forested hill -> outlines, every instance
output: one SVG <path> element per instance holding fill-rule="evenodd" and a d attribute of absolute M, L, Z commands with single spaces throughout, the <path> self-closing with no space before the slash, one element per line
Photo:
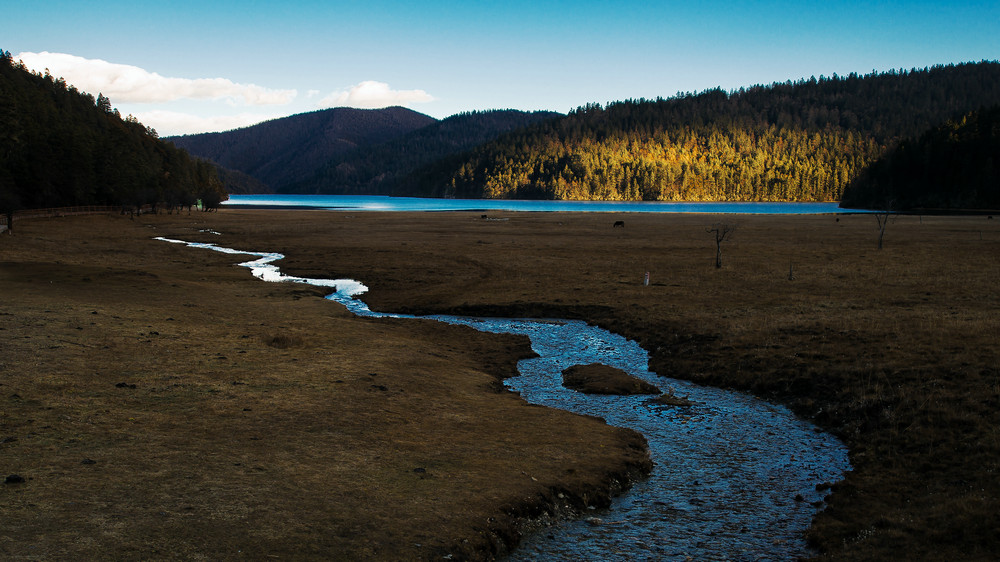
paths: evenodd
<path fill-rule="evenodd" d="M 107 98 L 80 92 L 60 78 L 30 72 L 6 51 L 0 51 L 0 211 L 84 205 L 135 205 L 165 203 L 175 205 L 191 205 L 199 198 L 211 206 L 227 198 L 213 164 L 193 159 L 184 151 L 158 139 L 156 133 L 129 116 L 123 119 Z"/>
<path fill-rule="evenodd" d="M 463 152 L 508 132 L 536 122 L 562 116 L 553 112 L 527 112 L 511 110 L 493 110 L 461 113 L 447 118 L 375 147 L 360 147 L 352 151 L 334 155 L 329 162 L 307 180 L 285 187 L 282 191 L 293 193 L 355 194 L 384 194 L 405 193 L 414 187 L 407 184 L 416 169 Z"/>
<path fill-rule="evenodd" d="M 249 175 L 274 190 L 283 189 L 289 185 L 309 178 L 338 154 L 375 146 L 436 122 L 433 118 L 399 106 L 384 109 L 370 110 L 347 108 L 335 108 L 290 116 L 231 131 L 172 137 L 168 139 L 193 154 L 210 160 L 223 167 Z"/>
<path fill-rule="evenodd" d="M 986 61 L 917 70 L 803 80 L 752 87 L 729 93 L 717 89 L 668 99 L 628 101 L 582 107 L 561 119 L 550 120 L 505 135 L 479 147 L 461 159 L 444 160 L 421 170 L 408 194 L 450 197 L 663 200 L 762 200 L 795 201 L 839 200 L 849 181 L 904 137 L 914 136 L 949 119 L 1000 100 L 1000 63 Z"/>
<path fill-rule="evenodd" d="M 973 112 L 934 128 L 917 138 L 906 139 L 863 172 L 845 190 L 842 206 L 895 210 L 932 209 L 938 210 L 977 209 L 1000 210 L 1000 104 Z"/>

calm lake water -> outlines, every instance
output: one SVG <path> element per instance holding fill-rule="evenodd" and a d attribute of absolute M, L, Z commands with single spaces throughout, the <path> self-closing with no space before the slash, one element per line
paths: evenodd
<path fill-rule="evenodd" d="M 840 208 L 838 202 L 812 203 L 734 202 L 640 202 L 592 201 L 514 200 L 414 198 L 379 196 L 305 195 L 279 195 L 256 194 L 252 195 L 231 195 L 225 206 L 253 205 L 295 208 L 302 207 L 338 210 L 371 211 L 461 211 L 602 212 L 708 213 L 775 214 L 809 214 L 854 213 L 859 211 Z"/>

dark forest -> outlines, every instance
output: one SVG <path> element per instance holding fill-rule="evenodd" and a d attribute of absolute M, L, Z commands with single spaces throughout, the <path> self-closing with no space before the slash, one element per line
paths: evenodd
<path fill-rule="evenodd" d="M 140 206 L 144 205 L 193 206 L 198 198 L 208 207 L 214 207 L 227 198 L 213 164 L 191 157 L 184 151 L 158 138 L 157 133 L 130 116 L 122 117 L 107 97 L 81 92 L 60 78 L 29 71 L 6 51 L 0 51 L 0 205 L 6 210 L 91 205 Z"/>

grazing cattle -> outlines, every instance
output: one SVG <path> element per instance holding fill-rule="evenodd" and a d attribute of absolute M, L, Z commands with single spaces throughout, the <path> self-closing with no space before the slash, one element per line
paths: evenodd
<path fill-rule="evenodd" d="M 613 225 L 613 228 L 617 228 L 619 227 L 624 228 L 625 224 L 624 221 L 618 220 L 620 221 L 615 221 Z"/>

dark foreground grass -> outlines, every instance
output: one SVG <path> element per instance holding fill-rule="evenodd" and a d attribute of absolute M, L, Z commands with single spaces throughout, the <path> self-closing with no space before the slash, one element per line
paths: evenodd
<path fill-rule="evenodd" d="M 196 236 L 198 223 L 216 216 L 150 217 L 148 225 L 114 217 L 82 217 L 18 223 L 17 234 L 0 240 L 0 481 L 15 474 L 25 481 L 0 484 L 0 558 L 52 560 L 225 559 L 398 559 L 484 558 L 503 551 L 516 539 L 521 521 L 561 509 L 606 505 L 610 494 L 649 467 L 643 440 L 632 432 L 610 428 L 598 420 L 527 405 L 515 395 L 501 391 L 500 378 L 514 373 L 516 359 L 531 353 L 522 338 L 490 335 L 433 322 L 357 319 L 307 286 L 264 284 L 234 265 L 234 257 L 151 240 L 153 235 Z"/>
<path fill-rule="evenodd" d="M 0 319 L 5 343 L 0 434 L 2 458 L 34 480 L 2 490 L 3 552 L 30 556 L 29 546 L 91 554 L 127 539 L 145 544 L 123 554 L 162 552 L 231 554 L 243 546 L 274 554 L 420 557 L 467 543 L 468 552 L 490 553 L 490 540 L 477 540 L 493 514 L 529 512 L 522 501 L 558 489 L 598 489 L 615 475 L 642 465 L 629 438 L 591 421 L 526 406 L 496 390 L 496 375 L 509 373 L 524 343 L 435 325 L 353 319 L 308 288 L 255 283 L 230 257 L 147 241 L 159 234 L 285 254 L 284 271 L 310 277 L 354 277 L 372 287 L 366 301 L 381 310 L 584 318 L 643 342 L 659 374 L 750 391 L 785 404 L 846 440 L 855 470 L 836 486 L 808 534 L 823 559 L 992 559 L 1000 552 L 1000 368 L 1000 222 L 980 217 L 901 217 L 889 225 L 883 251 L 876 250 L 876 221 L 870 216 L 746 216 L 511 213 L 486 222 L 474 213 L 392 214 L 229 210 L 212 214 L 148 217 L 135 223 L 103 218 L 39 221 L 0 242 L 4 298 Z M 707 227 L 722 220 L 738 227 L 722 248 L 722 269 L 715 269 L 715 242 Z M 217 528 L 189 538 L 183 532 L 194 526 Z M 88 250 L 102 257 L 97 265 L 81 258 Z M 223 236 L 198 232 L 208 226 Z"/>
<path fill-rule="evenodd" d="M 371 283 L 370 303 L 385 310 L 584 318 L 642 342 L 653 353 L 652 367 L 660 374 L 745 390 L 792 406 L 796 412 L 842 437 L 849 446 L 854 471 L 832 490 L 829 505 L 810 529 L 809 537 L 827 559 L 991 559 L 1000 555 L 1000 224 L 984 217 L 898 217 L 889 225 L 883 250 L 877 250 L 877 224 L 872 216 L 784 216 L 629 215 L 624 229 L 611 227 L 618 215 L 506 214 L 503 221 L 482 221 L 478 215 L 410 216 L 344 214 L 319 218 L 313 226 L 331 233 L 313 252 L 295 252 L 286 265 L 298 273 L 352 275 Z M 707 229 L 720 220 L 738 225 L 734 237 L 723 244 L 722 269 L 714 269 L 714 239 Z"/>

